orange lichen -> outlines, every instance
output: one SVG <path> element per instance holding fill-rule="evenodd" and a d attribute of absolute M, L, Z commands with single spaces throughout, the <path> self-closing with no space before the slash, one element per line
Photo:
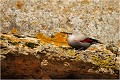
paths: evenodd
<path fill-rule="evenodd" d="M 36 36 L 36 37 L 42 41 L 43 41 L 47 43 L 51 43 L 51 39 L 50 38 L 45 36 L 41 33 L 37 33 Z"/>
<path fill-rule="evenodd" d="M 68 44 L 66 40 L 66 36 L 68 35 L 61 33 L 56 33 L 54 39 L 54 43 L 59 46 L 60 45 L 64 45 L 68 46 Z"/>
<path fill-rule="evenodd" d="M 69 8 L 64 8 L 63 11 L 66 15 L 69 11 Z"/>
<path fill-rule="evenodd" d="M 18 9 L 22 9 L 23 5 L 24 5 L 23 2 L 19 1 L 16 2 L 16 6 Z"/>
<path fill-rule="evenodd" d="M 66 40 L 66 34 L 60 33 L 56 33 L 54 38 L 47 37 L 40 33 L 37 33 L 36 36 L 37 38 L 44 42 L 52 44 L 50 43 L 53 43 L 58 46 L 59 46 L 63 45 L 68 46 L 68 44 Z"/>
<path fill-rule="evenodd" d="M 66 42 L 66 37 L 67 35 L 63 33 L 56 33 L 54 38 L 59 42 Z"/>
<path fill-rule="evenodd" d="M 37 38 L 42 40 L 47 38 L 43 35 L 44 34 L 38 33 L 36 35 Z"/>
<path fill-rule="evenodd" d="M 19 31 L 15 28 L 14 28 L 10 31 L 14 34 L 15 34 Z"/>

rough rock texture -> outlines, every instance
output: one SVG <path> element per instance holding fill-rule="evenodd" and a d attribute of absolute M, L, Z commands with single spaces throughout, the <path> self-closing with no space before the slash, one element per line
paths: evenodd
<path fill-rule="evenodd" d="M 1 78 L 4 79 L 117 79 L 119 78 L 120 64 L 120 44 L 119 47 L 118 47 L 113 44 L 111 44 L 108 46 L 107 46 L 103 44 L 99 44 L 91 45 L 87 50 L 83 50 L 79 51 L 72 48 L 68 45 L 66 43 L 64 40 L 64 36 L 61 41 L 61 42 L 57 39 L 55 38 L 59 38 L 62 34 L 56 34 L 57 36 L 50 38 L 43 36 L 42 35 L 40 39 L 37 39 L 40 37 L 37 34 L 38 38 L 25 37 L 16 35 L 0 34 L 0 46 L 1 50 L 0 54 L 1 64 Z M 62 42 L 63 40 L 63 44 Z"/>
<path fill-rule="evenodd" d="M 46 58 L 42 56 L 41 56 L 42 58 L 41 59 L 37 59 L 34 55 L 27 55 L 16 53 L 17 54 L 9 53 L 6 55 L 6 59 L 4 59 L 0 62 L 2 63 L 1 66 L 2 70 L 1 71 L 2 73 L 1 78 L 4 79 L 118 79 L 118 71 L 114 71 L 116 72 L 114 74 L 106 73 L 95 73 L 94 70 L 97 70 L 99 67 L 92 64 L 88 62 L 78 61 L 71 61 L 70 59 L 62 60 L 57 60 L 57 58 L 54 59 L 54 60 Z M 47 65 L 46 63 L 47 60 Z"/>
<path fill-rule="evenodd" d="M 0 0 L 0 44 L 1 78 L 4 79 L 119 79 L 120 63 L 120 42 L 119 38 L 120 32 L 119 24 L 120 17 L 119 6 L 120 0 Z M 70 32 L 79 31 L 88 36 L 99 40 L 104 44 L 99 44 L 91 45 L 88 49 L 79 51 L 74 49 L 69 46 L 66 40 L 66 35 L 61 33 L 61 31 Z"/>
<path fill-rule="evenodd" d="M 38 32 L 48 35 L 54 34 L 54 32 L 58 32 L 62 31 L 71 32 L 76 29 L 80 31 L 84 34 L 93 38 L 99 39 L 100 40 L 104 43 L 107 44 L 112 42 L 116 44 L 117 44 L 118 40 L 119 28 L 119 14 L 119 0 L 0 0 L 0 9 L 1 7 L 0 14 L 0 30 L 4 33 L 9 33 L 11 30 L 16 29 L 17 29 L 17 34 L 23 34 L 26 36 L 36 36 L 34 35 Z"/>

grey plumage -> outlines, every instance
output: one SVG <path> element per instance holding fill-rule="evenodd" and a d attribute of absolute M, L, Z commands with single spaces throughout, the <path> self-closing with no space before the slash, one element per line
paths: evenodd
<path fill-rule="evenodd" d="M 67 38 L 68 44 L 72 47 L 76 49 L 83 50 L 87 49 L 89 47 L 93 44 L 98 43 L 100 43 L 98 40 L 90 38 L 87 37 L 80 32 L 71 33 L 63 32 L 62 33 L 68 34 Z"/>

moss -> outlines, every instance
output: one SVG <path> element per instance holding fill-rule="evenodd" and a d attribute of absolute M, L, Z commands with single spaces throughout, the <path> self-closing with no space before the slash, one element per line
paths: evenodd
<path fill-rule="evenodd" d="M 30 42 L 26 42 L 25 45 L 33 49 L 34 48 L 37 46 L 38 46 L 38 44 Z"/>

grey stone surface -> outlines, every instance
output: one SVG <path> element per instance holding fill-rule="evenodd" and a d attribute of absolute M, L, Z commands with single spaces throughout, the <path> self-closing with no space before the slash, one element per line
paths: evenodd
<path fill-rule="evenodd" d="M 91 38 L 95 38 L 106 44 L 113 42 L 113 43 L 117 44 L 119 37 L 119 24 L 120 26 L 119 19 L 120 19 L 119 14 L 120 16 L 119 9 L 119 0 L 0 0 L 0 10 L 1 8 L 0 14 L 1 18 L 0 19 L 0 28 L 1 32 L 7 33 L 11 31 L 14 27 L 15 28 L 19 31 L 18 33 L 26 36 L 30 35 L 34 36 L 37 32 L 41 32 L 44 34 L 49 35 L 54 33 L 55 32 L 65 31 L 68 32 L 73 32 L 75 28 L 76 29 L 80 31 L 87 36 L 90 36 Z"/>

